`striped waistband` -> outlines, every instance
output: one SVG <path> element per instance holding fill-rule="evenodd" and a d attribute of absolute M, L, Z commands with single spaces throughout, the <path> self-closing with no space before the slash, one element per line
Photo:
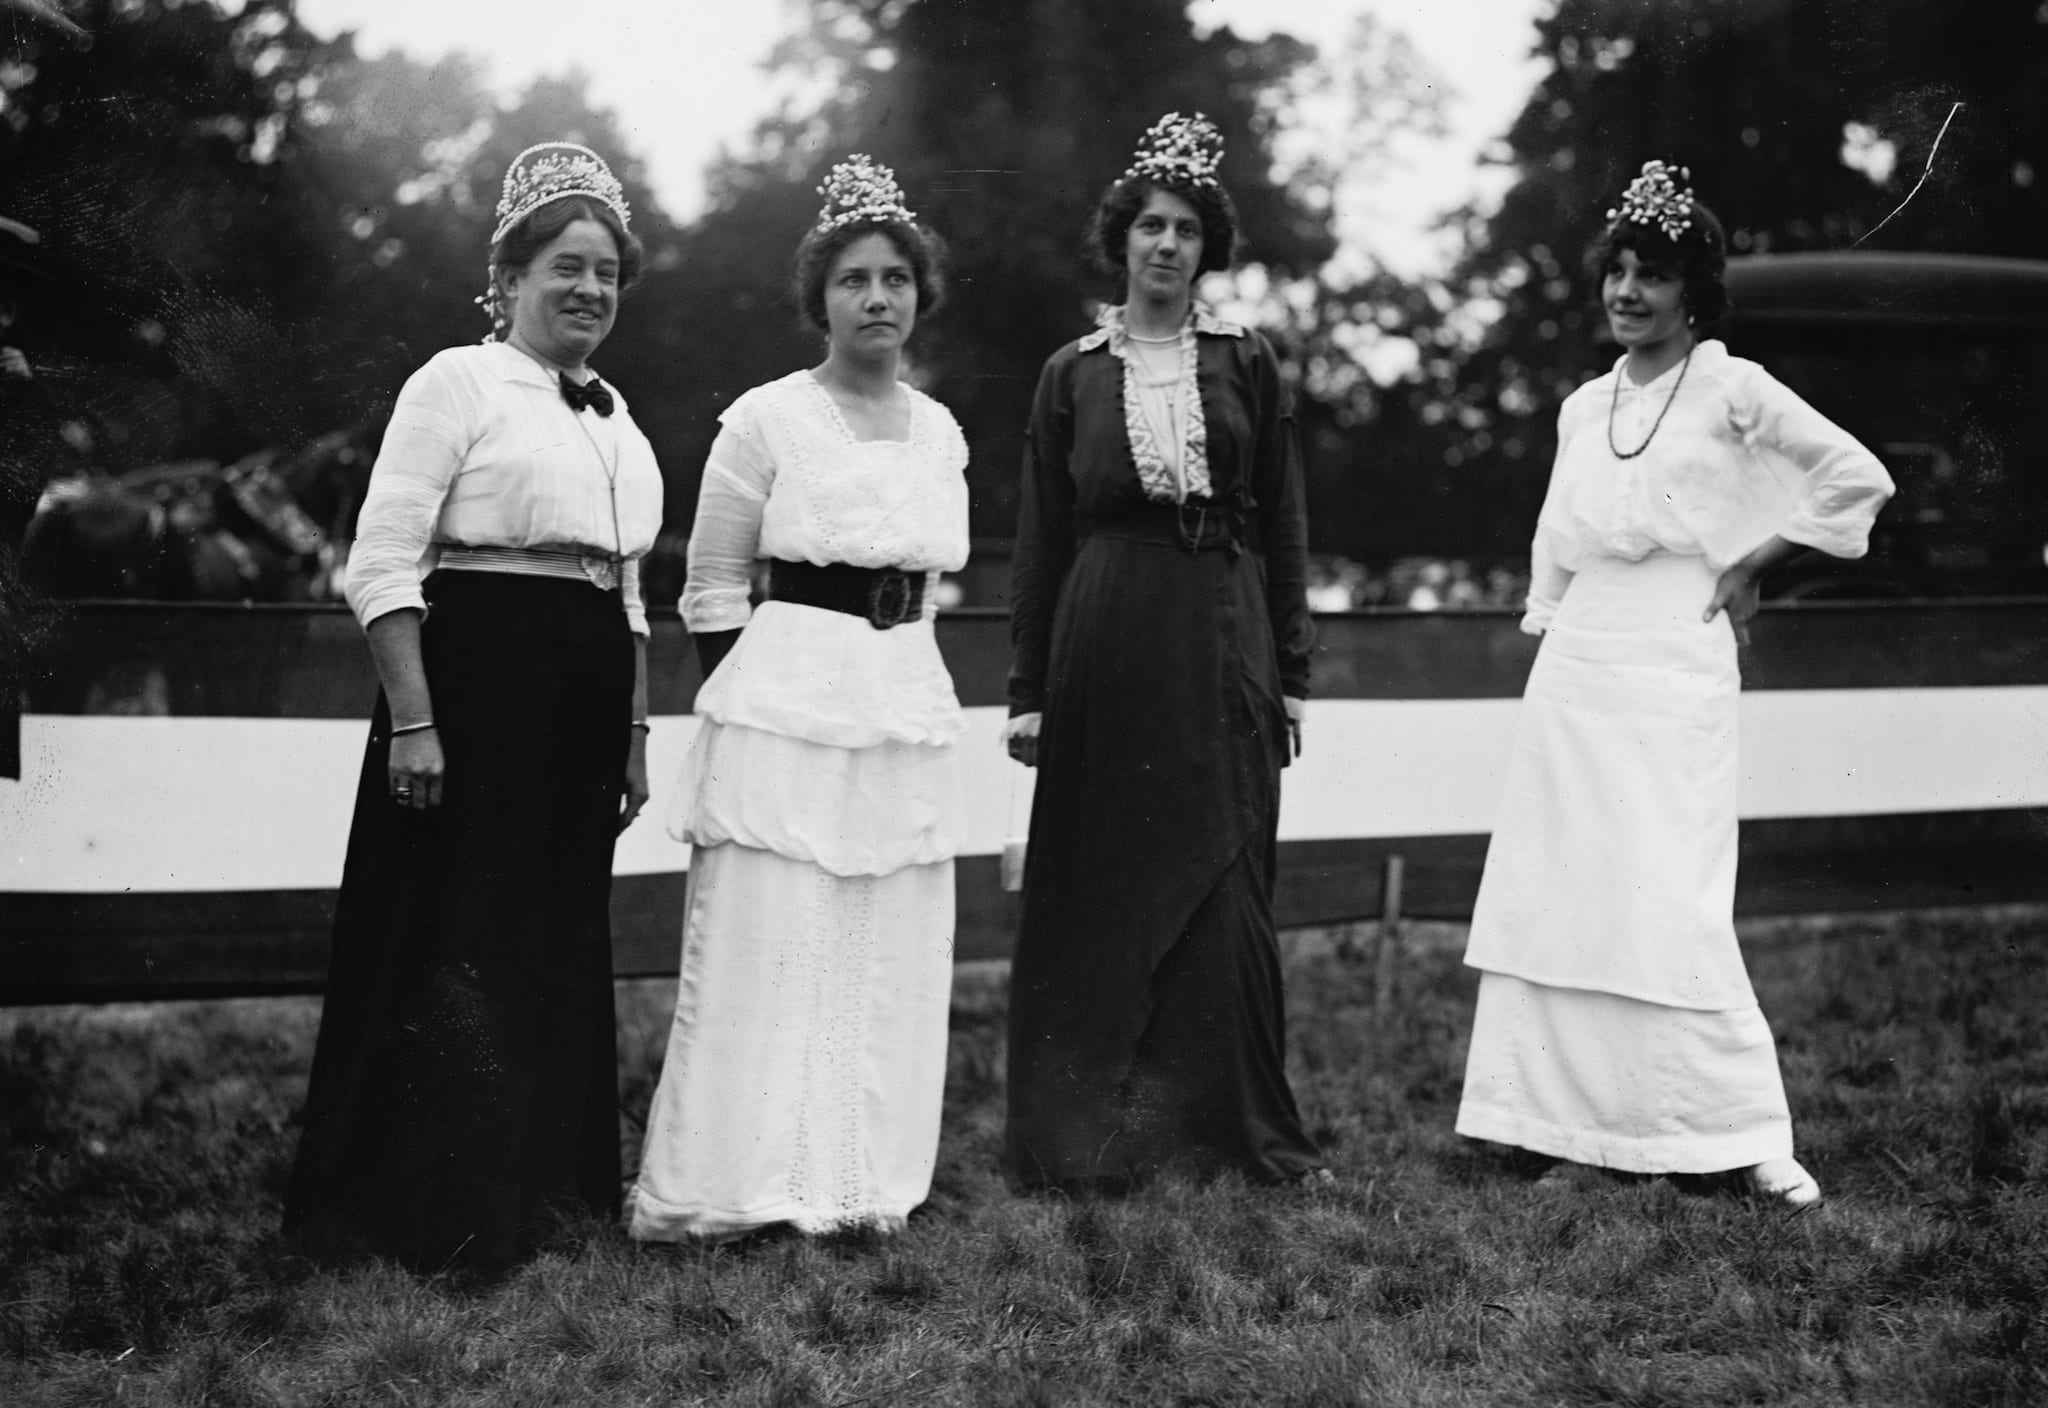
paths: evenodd
<path fill-rule="evenodd" d="M 570 549 L 504 547 L 438 543 L 438 566 L 445 570 L 501 572 L 587 582 L 605 591 L 620 586 L 619 567 L 609 555 Z"/>

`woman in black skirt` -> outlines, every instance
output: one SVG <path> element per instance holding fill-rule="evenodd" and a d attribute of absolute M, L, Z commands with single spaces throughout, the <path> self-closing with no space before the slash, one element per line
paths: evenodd
<path fill-rule="evenodd" d="M 1028 433 L 1013 595 L 1012 756 L 1038 769 L 1011 996 L 1007 1154 L 1013 1176 L 1026 1185 L 1117 1189 L 1169 1165 L 1281 1183 L 1329 1177 L 1302 1127 L 1283 1067 L 1283 1007 L 1272 903 L 1281 770 L 1297 748 L 1312 634 L 1305 595 L 1305 519 L 1301 476 L 1278 365 L 1263 337 L 1214 315 L 1192 298 L 1197 276 L 1230 267 L 1236 215 L 1216 175 L 1222 140 L 1206 120 L 1168 115 L 1149 132 L 1131 168 L 1103 196 L 1095 221 L 1096 252 L 1127 293 L 1093 333 L 1055 352 L 1041 375 Z"/>
<path fill-rule="evenodd" d="M 523 152 L 507 173 L 491 255 L 493 340 L 440 352 L 407 382 L 391 418 L 364 505 L 346 587 L 381 677 L 336 915 L 330 977 L 284 1226 L 314 1256 L 386 1255 L 423 1269 L 501 1270 L 525 1255 L 559 1212 L 617 1215 L 620 1177 L 608 900 L 614 839 L 645 802 L 645 620 L 637 566 L 659 529 L 663 490 L 652 450 L 618 398 L 588 368 L 643 260 L 618 180 L 588 149 L 555 142 Z"/>

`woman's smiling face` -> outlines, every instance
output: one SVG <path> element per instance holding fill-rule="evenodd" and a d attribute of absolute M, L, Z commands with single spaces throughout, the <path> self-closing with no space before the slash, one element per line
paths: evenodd
<path fill-rule="evenodd" d="M 1683 276 L 1674 268 L 1642 262 L 1635 250 L 1625 248 L 1617 251 L 1606 267 L 1602 281 L 1602 302 L 1614 338 L 1628 350 L 1651 350 L 1688 333 L 1688 311 L 1685 305 Z"/>
<path fill-rule="evenodd" d="M 619 295 L 620 255 L 612 233 L 593 220 L 575 220 L 535 255 L 525 268 L 503 274 L 503 290 L 512 305 L 512 339 L 549 362 L 569 368 L 580 367 L 608 335 L 615 319 Z"/>

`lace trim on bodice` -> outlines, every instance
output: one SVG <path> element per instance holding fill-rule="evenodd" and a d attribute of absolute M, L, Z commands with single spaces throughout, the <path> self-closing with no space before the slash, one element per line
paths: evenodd
<path fill-rule="evenodd" d="M 1078 349 L 1085 352 L 1105 347 L 1122 362 L 1122 397 L 1127 435 L 1141 486 L 1149 499 L 1168 502 L 1209 495 L 1212 487 L 1207 454 L 1207 433 L 1198 384 L 1198 334 L 1242 337 L 1245 330 L 1196 303 L 1180 334 L 1180 370 L 1173 394 L 1177 399 L 1181 432 L 1179 481 L 1162 450 L 1143 405 L 1139 383 L 1143 373 L 1138 358 L 1131 348 L 1122 305 L 1106 306 L 1098 316 L 1098 330 L 1079 340 Z"/>
<path fill-rule="evenodd" d="M 845 561 L 852 546 L 843 540 L 845 521 L 838 495 L 822 492 L 822 468 L 815 463 L 811 446 L 794 418 L 799 412 L 790 397 L 774 396 L 764 399 L 769 412 L 777 422 L 783 444 L 789 447 L 797 480 L 808 489 L 803 495 L 804 517 L 831 561 Z M 862 440 L 856 437 L 830 393 L 807 371 L 790 378 L 801 382 L 848 455 L 881 452 L 925 452 L 932 447 L 933 422 L 917 392 L 906 385 L 910 411 L 908 436 L 902 440 Z"/>

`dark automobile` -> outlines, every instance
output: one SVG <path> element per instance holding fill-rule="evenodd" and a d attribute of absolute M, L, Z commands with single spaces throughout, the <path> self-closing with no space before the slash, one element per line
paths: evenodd
<path fill-rule="evenodd" d="M 1728 284 L 1736 310 L 1727 335 L 1731 350 L 1758 362 L 1881 455 L 1898 485 L 1898 495 L 1878 519 L 1867 558 L 1848 563 L 1810 554 L 1774 575 L 1770 595 L 1785 598 L 1854 599 L 1979 596 L 2048 596 L 2048 262 L 1960 255 L 1844 252 L 1752 256 L 1729 261 Z"/>

